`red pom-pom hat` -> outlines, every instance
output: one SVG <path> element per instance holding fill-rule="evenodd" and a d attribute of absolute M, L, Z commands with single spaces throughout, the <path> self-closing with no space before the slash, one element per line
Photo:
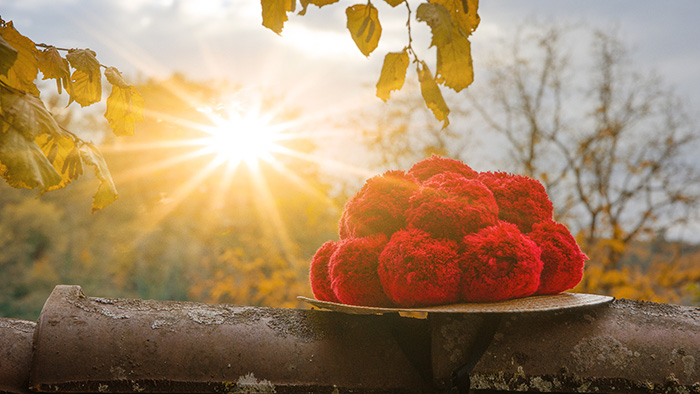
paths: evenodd
<path fill-rule="evenodd" d="M 587 257 L 581 250 L 566 226 L 551 220 L 534 224 L 533 229 L 528 235 L 542 250 L 541 259 L 544 264 L 540 279 L 540 284 L 536 294 L 556 294 L 575 287 L 580 281 L 583 275 L 584 263 Z"/>
<path fill-rule="evenodd" d="M 418 181 L 412 176 L 403 171 L 389 171 L 381 175 L 368 179 L 360 191 L 347 202 L 340 224 L 339 232 L 341 239 L 352 237 L 362 237 L 379 233 L 389 236 L 405 226 L 405 213 L 409 206 L 409 198 L 419 187 Z"/>
<path fill-rule="evenodd" d="M 406 214 L 408 226 L 426 231 L 436 238 L 447 238 L 459 241 L 466 235 L 488 226 L 494 225 L 498 217 L 498 207 L 491 191 L 479 181 L 474 179 L 468 179 L 459 174 L 447 172 L 432 177 L 424 183 L 420 190 L 413 195 L 410 200 L 410 207 Z"/>
<path fill-rule="evenodd" d="M 329 276 L 332 290 L 339 301 L 346 304 L 372 306 L 391 306 L 392 304 L 384 293 L 378 274 L 378 259 L 388 240 L 387 236 L 383 234 L 377 234 L 361 238 L 350 238 L 339 241 L 338 245 L 329 262 Z"/>
<path fill-rule="evenodd" d="M 485 172 L 479 174 L 478 179 L 486 185 L 492 192 L 499 207 L 499 219 L 515 224 L 524 234 L 530 232 L 533 224 L 543 221 L 552 220 L 553 214 L 553 206 L 542 184 L 538 181 L 528 177 L 501 172 Z"/>
<path fill-rule="evenodd" d="M 340 302 L 339 301 L 332 289 L 329 276 L 329 263 L 330 259 L 337 247 L 337 243 L 334 241 L 326 241 L 317 251 L 310 264 L 310 282 L 312 291 L 315 298 L 322 301 Z"/>
<path fill-rule="evenodd" d="M 457 243 L 450 240 L 440 240 L 432 238 L 428 233 L 415 229 L 397 231 L 392 237 L 379 258 L 379 277 L 385 293 L 397 306 L 408 307 L 423 305 L 447 304 L 459 301 L 461 272 L 457 262 Z"/>
<path fill-rule="evenodd" d="M 474 302 L 499 301 L 508 299 L 525 297 L 533 294 L 538 288 L 543 264 L 540 258 L 541 250 L 533 241 L 521 233 L 514 224 L 501 221 L 497 225 L 485 228 L 476 233 L 465 236 L 462 243 L 463 251 L 458 258 L 462 273 L 461 296 L 463 301 Z"/>
<path fill-rule="evenodd" d="M 423 182 L 435 175 L 446 172 L 451 172 L 459 174 L 469 179 L 477 177 L 478 173 L 465 164 L 460 161 L 441 157 L 433 154 L 432 156 L 416 163 L 412 167 L 408 172 L 422 182 Z"/>

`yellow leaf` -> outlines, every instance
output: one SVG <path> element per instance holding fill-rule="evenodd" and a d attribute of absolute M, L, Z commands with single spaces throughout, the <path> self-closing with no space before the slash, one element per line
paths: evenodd
<path fill-rule="evenodd" d="M 97 147 L 90 143 L 85 143 L 80 148 L 80 154 L 83 161 L 86 165 L 92 165 L 96 176 L 99 180 L 100 184 L 96 193 L 93 198 L 92 211 L 93 213 L 113 203 L 118 197 L 117 191 L 108 168 L 104 159 Z"/>
<path fill-rule="evenodd" d="M 109 82 L 113 84 L 111 93 L 107 100 L 107 108 L 104 116 L 108 121 L 115 135 L 133 135 L 135 123 L 143 120 L 144 100 L 134 86 L 129 85 L 124 82 L 119 72 L 116 68 L 110 67 L 104 72 Z"/>
<path fill-rule="evenodd" d="M 293 12 L 296 5 L 296 0 L 261 0 L 262 12 L 262 25 L 270 29 L 276 33 L 281 34 L 285 23 L 288 19 L 287 12 Z"/>
<path fill-rule="evenodd" d="M 404 51 L 396 53 L 392 52 L 386 54 L 379 79 L 376 86 L 377 91 L 376 95 L 384 101 L 388 100 L 390 96 L 390 92 L 394 90 L 400 90 L 404 84 L 406 73 L 409 63 L 409 58 L 405 49 Z"/>
<path fill-rule="evenodd" d="M 11 20 L 5 25 L 0 27 L 0 34 L 5 41 L 13 48 L 17 51 L 17 57 L 13 64 L 9 69 L 6 75 L 0 75 L 0 81 L 12 87 L 37 96 L 39 95 L 39 90 L 33 82 L 37 75 L 38 70 L 37 51 L 35 44 L 28 38 L 20 34 L 14 27 Z"/>
<path fill-rule="evenodd" d="M 418 75 L 421 89 L 421 93 L 427 106 L 433 113 L 437 120 L 443 122 L 443 129 L 449 125 L 449 121 L 448 116 L 450 111 L 444 100 L 439 88 L 428 67 L 424 62 L 421 62 L 417 68 Z"/>
<path fill-rule="evenodd" d="M 421 3 L 417 9 L 416 14 L 416 19 L 419 21 L 425 22 L 431 27 L 432 35 L 431 45 L 439 48 L 452 40 L 453 28 L 452 18 L 448 10 L 443 6 L 439 4 L 427 3 Z"/>
<path fill-rule="evenodd" d="M 17 59 L 18 51 L 15 49 L 0 35 L 0 75 L 6 75 Z"/>
<path fill-rule="evenodd" d="M 82 107 L 101 101 L 101 80 L 100 65 L 96 58 L 95 52 L 88 49 L 73 49 L 65 56 L 72 67 L 76 69 L 71 76 L 71 83 L 69 87 L 70 102 L 77 101 Z"/>
<path fill-rule="evenodd" d="M 385 0 L 385 2 L 393 7 L 395 7 L 404 2 L 406 0 Z"/>
<path fill-rule="evenodd" d="M 13 128 L 4 133 L 0 133 L 0 175 L 12 186 L 16 188 L 23 188 L 32 189 L 39 186 L 42 190 L 47 190 L 53 186 L 61 183 L 61 177 L 49 162 L 40 148 L 34 141 L 30 140 Z"/>
<path fill-rule="evenodd" d="M 98 69 L 97 75 L 92 74 L 88 74 L 80 70 L 75 70 L 71 76 L 71 82 L 69 86 L 70 102 L 77 102 L 84 107 L 100 101 L 101 99 L 101 76 Z"/>
<path fill-rule="evenodd" d="M 347 23 L 347 27 L 350 32 L 352 37 L 358 48 L 367 57 L 378 45 L 382 30 L 378 17 L 378 10 L 370 3 L 367 4 L 357 4 L 346 9 Z"/>
<path fill-rule="evenodd" d="M 432 40 L 431 45 L 437 47 L 437 82 L 453 89 L 458 92 L 467 87 L 473 82 L 474 76 L 470 42 L 454 22 L 447 8 L 440 4 L 424 3 L 418 7 L 416 16 L 417 20 L 426 22 L 432 29 Z"/>
<path fill-rule="evenodd" d="M 63 132 L 39 98 L 33 95 L 0 86 L 0 151 L 0 174 L 14 187 L 31 189 L 39 186 L 44 191 L 62 187 L 62 178 L 51 161 L 45 156 L 50 149 L 43 151 L 37 143 L 42 141 L 42 136 L 62 134 Z M 52 158 L 58 153 L 51 152 Z"/>
<path fill-rule="evenodd" d="M 33 95 L 20 92 L 0 86 L 0 131 L 6 132 L 10 129 L 14 129 L 28 140 L 32 141 L 38 136 L 44 133 L 53 133 L 58 131 L 59 127 L 55 120 L 39 98 Z"/>
<path fill-rule="evenodd" d="M 446 8 L 449 12 L 452 20 L 461 30 L 464 35 L 469 36 L 478 26 L 480 22 L 480 18 L 478 14 L 478 0 L 429 0 L 431 3 L 440 4 Z M 465 5 L 467 9 L 465 10 Z"/>
<path fill-rule="evenodd" d="M 62 188 L 66 186 L 83 174 L 83 166 L 78 147 L 74 138 L 71 134 L 59 129 L 58 132 L 48 133 L 43 134 L 37 137 L 34 141 L 42 150 L 47 159 L 61 177 L 61 182 L 45 190 L 49 191 Z"/>
<path fill-rule="evenodd" d="M 68 61 L 61 56 L 55 47 L 50 47 L 38 53 L 38 66 L 43 75 L 43 80 L 49 79 L 51 78 L 56 79 L 57 89 L 60 95 L 62 92 L 62 86 L 68 88 L 70 80 L 70 73 Z"/>
<path fill-rule="evenodd" d="M 450 43 L 438 48 L 437 55 L 437 81 L 458 92 L 467 87 L 474 81 L 474 73 L 471 52 L 471 46 L 469 40 L 460 34 L 455 34 Z"/>
<path fill-rule="evenodd" d="M 71 49 L 66 56 L 67 61 L 70 62 L 70 65 L 77 70 L 79 70 L 91 75 L 99 71 L 100 65 L 96 58 L 96 53 L 89 49 Z"/>
<path fill-rule="evenodd" d="M 108 82 L 121 88 L 127 88 L 130 86 L 124 80 L 120 72 L 114 67 L 108 67 L 105 71 L 105 76 Z"/>
<path fill-rule="evenodd" d="M 297 14 L 300 15 L 305 15 L 307 8 L 309 4 L 313 4 L 319 7 L 320 8 L 324 6 L 338 2 L 340 0 L 301 0 L 302 10 Z"/>

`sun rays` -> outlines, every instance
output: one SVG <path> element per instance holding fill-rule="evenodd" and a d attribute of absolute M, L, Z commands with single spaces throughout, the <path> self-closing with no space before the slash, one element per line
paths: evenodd
<path fill-rule="evenodd" d="M 113 174 L 118 186 L 132 182 L 146 182 L 150 179 L 180 174 L 169 186 L 143 214 L 145 225 L 138 229 L 133 238 L 134 245 L 157 231 L 184 206 L 201 205 L 202 210 L 215 211 L 222 215 L 236 216 L 231 200 L 243 193 L 255 197 L 243 206 L 233 204 L 239 208 L 247 210 L 255 217 L 262 236 L 272 242 L 284 258 L 292 263 L 300 258 L 291 224 L 286 220 L 282 201 L 290 187 L 319 210 L 340 209 L 337 202 L 328 193 L 315 176 L 308 177 L 308 168 L 329 170 L 347 177 L 367 177 L 367 171 L 315 153 L 311 146 L 319 140 L 312 126 L 319 123 L 317 117 L 305 117 L 294 111 L 266 102 L 261 94 L 253 94 L 248 90 L 225 99 L 208 102 L 193 99 L 193 95 L 174 84 L 163 83 L 167 96 L 186 103 L 187 112 L 164 105 L 147 113 L 147 125 L 154 129 L 143 128 L 143 133 L 167 130 L 163 138 L 146 137 L 120 140 L 116 144 L 102 147 L 105 153 L 125 157 L 136 155 L 147 159 L 136 162 L 125 171 Z M 319 138 L 331 138 L 331 132 Z"/>
<path fill-rule="evenodd" d="M 219 99 L 213 101 L 192 93 L 188 88 L 193 83 L 175 78 L 149 84 L 162 85 L 170 99 L 183 103 L 180 107 L 159 106 L 145 91 L 141 92 L 146 99 L 146 116 L 154 126 L 162 128 L 166 125 L 173 134 L 163 133 L 163 138 L 139 138 L 139 133 L 149 133 L 148 126 L 141 127 L 136 136 L 118 140 L 115 144 L 99 147 L 104 153 L 123 157 L 138 156 L 145 159 L 137 160 L 124 171 L 113 174 L 117 187 L 130 183 L 145 183 L 150 179 L 182 171 L 183 177 L 176 177 L 171 189 L 161 192 L 158 204 L 144 209 L 145 224 L 134 236 L 135 243 L 157 230 L 185 204 L 197 198 L 204 209 L 225 208 L 244 178 L 249 180 L 246 186 L 260 197 L 249 210 L 256 214 L 261 226 L 267 226 L 266 236 L 273 236 L 287 258 L 293 255 L 289 249 L 292 238 L 278 206 L 280 191 L 270 177 L 271 172 L 284 179 L 286 185 L 300 192 L 320 209 L 341 209 L 328 193 L 328 188 L 319 187 L 316 179 L 309 179 L 298 169 L 302 166 L 314 166 L 326 176 L 362 181 L 372 175 L 367 169 L 346 163 L 347 146 L 353 144 L 354 135 L 334 126 L 339 118 L 365 107 L 368 103 L 361 98 L 334 102 L 322 107 L 311 107 L 308 87 L 318 83 L 318 74 L 310 73 L 296 77 L 296 83 L 284 91 L 284 98 L 273 97 L 261 91 L 279 91 L 247 85 L 243 88 L 231 86 L 225 82 L 210 82 L 199 85 L 217 93 Z M 141 49 L 139 43 L 113 39 L 120 36 L 102 25 L 99 29 L 81 20 L 75 20 L 87 33 L 115 52 L 149 78 L 160 79 L 168 73 L 166 66 Z M 316 150 L 301 149 L 295 144 L 310 141 L 323 149 Z M 202 75 L 209 75 L 209 68 L 222 65 L 204 62 Z M 340 147 L 341 152 L 327 153 L 326 146 Z M 200 192 L 204 187 L 209 190 L 203 197 Z M 297 108 L 301 108 L 307 112 L 300 115 Z M 186 129 L 185 136 L 176 135 Z M 236 212 L 222 212 L 234 216 Z M 267 81 L 275 78 L 261 78 Z"/>

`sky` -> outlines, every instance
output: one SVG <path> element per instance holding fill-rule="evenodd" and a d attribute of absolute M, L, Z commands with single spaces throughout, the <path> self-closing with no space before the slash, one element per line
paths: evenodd
<path fill-rule="evenodd" d="M 260 2 L 250 0 L 0 0 L 0 15 L 5 20 L 13 20 L 19 31 L 38 43 L 44 42 L 63 47 L 91 48 L 96 51 L 102 64 L 115 66 L 127 75 L 163 78 L 174 72 L 181 72 L 194 79 L 226 78 L 236 82 L 284 91 L 293 101 L 310 106 L 342 107 L 381 103 L 374 95 L 373 86 L 378 76 L 384 52 L 401 50 L 406 41 L 405 8 L 392 9 L 381 1 L 376 1 L 384 29 L 379 48 L 368 59 L 358 51 L 345 28 L 345 8 L 355 3 L 347 0 L 319 9 L 312 5 L 305 16 L 291 15 L 280 37 L 262 26 Z M 696 22 L 700 11 L 700 2 L 693 0 L 678 0 L 671 2 L 639 0 L 600 1 L 489 0 L 481 2 L 479 12 L 482 22 L 472 39 L 477 84 L 480 67 L 485 67 L 479 54 L 489 50 L 499 38 L 512 36 L 516 29 L 531 21 L 554 21 L 615 30 L 632 51 L 634 61 L 641 67 L 659 72 L 683 96 L 700 103 L 700 25 Z M 428 47 L 427 37 L 419 37 L 416 47 Z M 413 22 L 414 30 L 428 28 Z"/>
<path fill-rule="evenodd" d="M 305 16 L 291 14 L 280 36 L 263 27 L 259 0 L 0 0 L 0 16 L 5 20 L 13 20 L 19 31 L 37 43 L 46 43 L 65 48 L 92 48 L 103 65 L 118 67 L 128 79 L 150 78 L 163 79 L 178 71 L 195 80 L 227 79 L 248 87 L 279 93 L 296 108 L 329 122 L 338 114 L 357 112 L 369 107 L 381 108 L 382 101 L 374 96 L 374 88 L 385 52 L 401 50 L 406 43 L 406 9 L 402 6 L 392 8 L 380 0 L 373 1 L 379 9 L 383 30 L 379 47 L 367 58 L 355 47 L 346 28 L 345 8 L 357 1 L 347 0 L 322 8 L 310 6 Z M 643 0 L 594 1 L 512 0 L 487 0 L 480 3 L 481 23 L 471 40 L 475 71 L 475 87 L 477 91 L 487 67 L 488 53 L 498 49 L 499 40 L 513 37 L 518 29 L 532 22 L 574 24 L 587 29 L 603 29 L 616 33 L 630 51 L 634 65 L 643 71 L 654 71 L 698 112 L 700 105 L 700 26 L 696 19 L 700 12 L 700 2 L 696 0 L 677 0 L 670 2 Z M 432 59 L 429 47 L 430 32 L 427 26 L 413 20 L 414 45 L 425 58 Z M 588 46 L 582 45 L 571 50 L 585 57 Z M 418 0 L 411 2 L 415 14 Z M 449 100 L 459 100 L 458 94 Z"/>
<path fill-rule="evenodd" d="M 0 0 L 0 16 L 7 21 L 12 20 L 19 31 L 37 43 L 46 43 L 65 48 L 89 48 L 95 50 L 102 64 L 116 67 L 124 73 L 127 81 L 142 81 L 146 78 L 164 79 L 178 71 L 195 80 L 226 79 L 236 84 L 275 93 L 295 108 L 329 126 L 342 115 L 383 106 L 381 100 L 375 97 L 375 86 L 385 53 L 402 49 L 407 43 L 405 6 L 392 8 L 380 0 L 373 1 L 379 9 L 383 30 L 379 46 L 371 56 L 365 58 L 355 46 L 346 28 L 345 9 L 357 0 L 346 0 L 321 8 L 310 6 L 305 16 L 291 14 L 280 36 L 263 27 L 259 0 Z M 595 1 L 511 0 L 484 0 L 480 5 L 481 24 L 471 38 L 475 72 L 474 91 L 484 82 L 490 53 L 498 50 L 500 41 L 514 36 L 517 30 L 528 24 L 555 22 L 614 32 L 630 50 L 632 62 L 638 70 L 656 72 L 685 100 L 696 114 L 700 112 L 700 25 L 696 20 L 700 12 L 700 0 L 677 0 L 670 2 L 642 0 Z M 413 19 L 414 46 L 423 58 L 432 59 L 429 27 Z M 589 47 L 583 43 L 570 49 L 580 58 L 586 58 Z M 453 106 L 460 96 L 450 94 L 447 105 Z M 414 15 L 419 1 L 411 1 Z"/>

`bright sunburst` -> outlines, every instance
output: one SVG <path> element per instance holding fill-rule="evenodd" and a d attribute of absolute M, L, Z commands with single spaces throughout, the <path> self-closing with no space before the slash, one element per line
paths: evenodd
<path fill-rule="evenodd" d="M 210 135 L 192 143 L 203 146 L 201 153 L 215 155 L 214 162 L 218 164 L 226 163 L 229 167 L 234 167 L 243 162 L 250 167 L 255 167 L 259 160 L 271 161 L 273 152 L 280 150 L 278 143 L 282 138 L 283 126 L 272 124 L 271 116 L 257 111 L 240 111 L 236 108 L 227 110 L 224 117 L 215 114 L 209 115 L 214 125 L 210 127 L 203 127 L 202 131 Z M 211 112 L 207 108 L 202 112 Z"/>
<path fill-rule="evenodd" d="M 307 179 L 299 170 L 310 164 L 342 173 L 367 178 L 366 169 L 353 167 L 333 159 L 316 155 L 305 141 L 311 139 L 335 137 L 333 132 L 320 133 L 313 128 L 319 123 L 317 116 L 300 116 L 298 112 L 276 102 L 270 102 L 248 90 L 234 95 L 228 100 L 214 104 L 192 100 L 190 92 L 175 85 L 168 86 L 165 104 L 152 113 L 151 125 L 157 133 L 173 138 L 160 141 L 153 141 L 115 146 L 115 151 L 130 154 L 137 152 L 157 152 L 156 159 L 145 165 L 133 167 L 118 176 L 124 181 L 137 180 L 162 174 L 179 181 L 160 193 L 160 200 L 144 214 L 148 216 L 135 239 L 135 243 L 158 228 L 161 223 L 181 206 L 197 198 L 207 198 L 201 201 L 203 210 L 225 214 L 221 209 L 246 200 L 246 195 L 254 195 L 250 208 L 258 215 L 262 230 L 268 238 L 274 240 L 287 260 L 296 262 L 298 251 L 280 209 L 278 181 L 284 180 L 285 184 L 296 188 L 321 206 L 336 206 L 335 201 L 312 179 Z"/>

